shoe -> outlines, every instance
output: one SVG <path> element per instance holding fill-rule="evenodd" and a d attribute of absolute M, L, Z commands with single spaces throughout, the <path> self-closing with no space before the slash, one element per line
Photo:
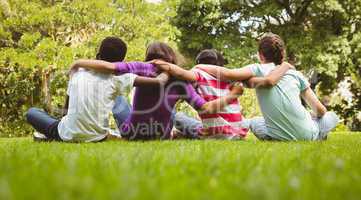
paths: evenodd
<path fill-rule="evenodd" d="M 109 130 L 106 137 L 106 140 L 123 140 L 123 138 L 121 136 L 120 132 L 117 130 Z"/>
<path fill-rule="evenodd" d="M 43 134 L 38 132 L 34 132 L 33 136 L 33 140 L 36 142 L 46 142 L 51 141 Z"/>
<path fill-rule="evenodd" d="M 185 137 L 180 131 L 174 128 L 173 128 L 171 132 L 171 140 L 182 139 L 183 138 L 184 140 Z"/>

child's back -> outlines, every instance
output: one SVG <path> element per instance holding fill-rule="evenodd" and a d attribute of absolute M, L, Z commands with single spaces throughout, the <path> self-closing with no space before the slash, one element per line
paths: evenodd
<path fill-rule="evenodd" d="M 26 115 L 27 121 L 35 128 L 38 133 L 34 134 L 34 140 L 59 141 L 88 142 L 95 142 L 105 139 L 110 130 L 108 118 L 115 102 L 115 98 L 125 91 L 127 87 L 132 87 L 137 76 L 133 74 L 126 74 L 117 77 L 110 75 L 88 71 L 84 69 L 77 71 L 78 65 L 76 61 L 72 66 L 72 77 L 68 84 L 66 109 L 68 113 L 60 120 L 55 118 L 38 108 L 30 108 Z M 123 60 L 125 56 L 127 47 L 125 43 L 120 38 L 114 37 L 107 37 L 101 43 L 96 57 L 98 62 L 103 61 L 114 62 Z M 85 61 L 87 65 L 90 63 Z"/>
<path fill-rule="evenodd" d="M 260 106 L 270 135 L 274 138 L 280 140 L 312 140 L 317 137 L 319 130 L 317 124 L 312 119 L 310 114 L 302 104 L 300 94 L 303 91 L 309 87 L 309 83 L 301 73 L 295 70 L 289 70 L 275 86 L 271 88 L 256 88 L 256 91 Z M 265 76 L 269 73 L 276 67 L 272 62 L 268 64 L 256 64 L 248 66 L 256 76 L 261 77 Z"/>
<path fill-rule="evenodd" d="M 121 126 L 121 130 L 122 136 L 128 139 L 139 139 L 146 140 L 159 138 L 162 139 L 169 139 L 171 135 L 171 130 L 173 126 L 173 120 L 172 113 L 174 110 L 175 105 L 178 100 L 185 100 L 192 106 L 197 109 L 200 109 L 205 102 L 196 92 L 190 83 L 177 80 L 171 80 L 164 86 L 151 86 L 137 87 L 134 94 L 132 113 Z M 156 67 L 153 64 L 136 62 L 134 64 L 135 68 L 139 68 L 143 69 L 141 73 L 150 74 L 157 71 Z"/>
<path fill-rule="evenodd" d="M 113 107 L 115 98 L 129 88 L 133 87 L 134 78 L 138 75 L 130 74 L 125 74 L 121 76 L 114 76 L 81 69 L 74 74 L 69 83 L 67 92 L 69 97 L 69 106 L 67 115 L 62 118 L 58 126 L 60 138 L 65 141 L 98 141 L 104 138 L 109 131 L 109 114 Z"/>
<path fill-rule="evenodd" d="M 203 125 L 202 134 L 209 135 L 220 135 L 229 138 L 240 137 L 242 138 L 246 136 L 248 129 L 242 128 L 241 123 L 244 117 L 241 113 L 241 107 L 237 98 L 220 111 L 214 114 L 200 114 L 202 121 Z M 197 92 L 208 102 L 219 98 L 228 95 L 230 91 L 231 84 L 228 82 L 222 81 L 218 79 L 199 68 L 196 67 L 191 70 L 197 75 L 197 82 L 196 80 L 197 88 Z"/>

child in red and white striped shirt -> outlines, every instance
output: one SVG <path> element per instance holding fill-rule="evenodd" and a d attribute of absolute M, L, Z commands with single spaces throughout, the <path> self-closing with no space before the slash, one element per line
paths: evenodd
<path fill-rule="evenodd" d="M 241 113 L 241 108 L 237 98 L 243 89 L 240 83 L 234 83 L 222 81 L 207 73 L 197 66 L 207 65 L 211 65 L 224 66 L 224 61 L 223 56 L 215 50 L 211 49 L 200 51 L 196 59 L 196 63 L 199 64 L 191 70 L 187 70 L 172 64 L 155 61 L 160 70 L 168 72 L 171 75 L 177 78 L 195 83 L 196 90 L 207 102 L 220 98 L 224 99 L 214 114 L 203 113 L 199 113 L 200 119 L 201 117 L 203 123 L 197 122 L 181 113 L 177 113 L 175 116 L 175 124 L 176 128 L 185 130 L 190 134 L 197 132 L 198 137 L 205 138 L 212 138 L 235 139 L 244 138 L 249 130 L 241 127 L 241 123 L 244 117 Z"/>
<path fill-rule="evenodd" d="M 212 114 L 200 113 L 199 115 L 202 120 L 203 127 L 201 133 L 207 135 L 217 135 L 221 134 L 228 138 L 229 137 L 245 137 L 248 131 L 240 126 L 241 122 L 244 118 L 241 112 L 241 107 L 238 100 L 235 95 L 235 98 L 231 99 L 224 107 L 219 109 L 216 113 Z M 199 68 L 195 67 L 191 71 L 197 75 L 196 90 L 200 96 L 202 96 L 207 102 L 229 95 L 233 86 L 232 83 L 219 80 Z M 235 84 L 241 84 L 240 82 Z"/>

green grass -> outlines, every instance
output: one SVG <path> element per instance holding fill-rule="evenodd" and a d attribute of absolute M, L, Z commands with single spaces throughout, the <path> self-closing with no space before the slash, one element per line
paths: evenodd
<path fill-rule="evenodd" d="M 260 142 L 252 138 L 245 141 L 172 141 L 138 142 L 110 141 L 102 143 L 90 144 L 34 143 L 30 138 L 8 139 L 0 139 L 0 199 L 145 199 L 239 199 L 243 198 L 258 199 L 361 199 L 361 133 L 333 133 L 327 142 L 292 142 L 288 143 Z"/>

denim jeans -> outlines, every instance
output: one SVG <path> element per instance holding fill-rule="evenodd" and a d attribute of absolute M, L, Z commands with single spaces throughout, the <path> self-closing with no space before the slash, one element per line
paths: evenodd
<path fill-rule="evenodd" d="M 336 127 L 339 121 L 339 119 L 337 115 L 333 112 L 327 112 L 325 115 L 320 118 L 317 118 L 313 119 L 319 128 L 319 132 L 317 136 L 314 137 L 314 140 L 323 140 L 327 139 L 327 137 L 330 131 Z M 244 126 L 250 129 L 258 139 L 263 140 L 277 140 L 268 134 L 268 130 L 265 121 L 263 117 L 256 117 L 251 119 L 247 119 L 243 121 Z"/>
<path fill-rule="evenodd" d="M 186 138 L 197 139 L 199 139 L 198 131 L 203 127 L 202 122 L 187 115 L 181 112 L 179 112 L 175 114 L 174 119 L 174 127 L 180 131 Z"/>
<path fill-rule="evenodd" d="M 56 141 L 62 141 L 62 140 L 59 135 L 57 127 L 60 121 L 59 120 L 52 117 L 47 113 L 37 108 L 30 108 L 26 114 L 26 119 L 29 124 L 32 125 L 35 130 L 45 135 L 49 141 L 55 140 Z"/>
<path fill-rule="evenodd" d="M 122 96 L 118 96 L 115 101 L 115 104 L 112 110 L 113 116 L 117 125 L 118 128 L 121 129 L 122 124 L 125 122 L 130 115 L 131 113 L 131 108 L 126 99 Z"/>

